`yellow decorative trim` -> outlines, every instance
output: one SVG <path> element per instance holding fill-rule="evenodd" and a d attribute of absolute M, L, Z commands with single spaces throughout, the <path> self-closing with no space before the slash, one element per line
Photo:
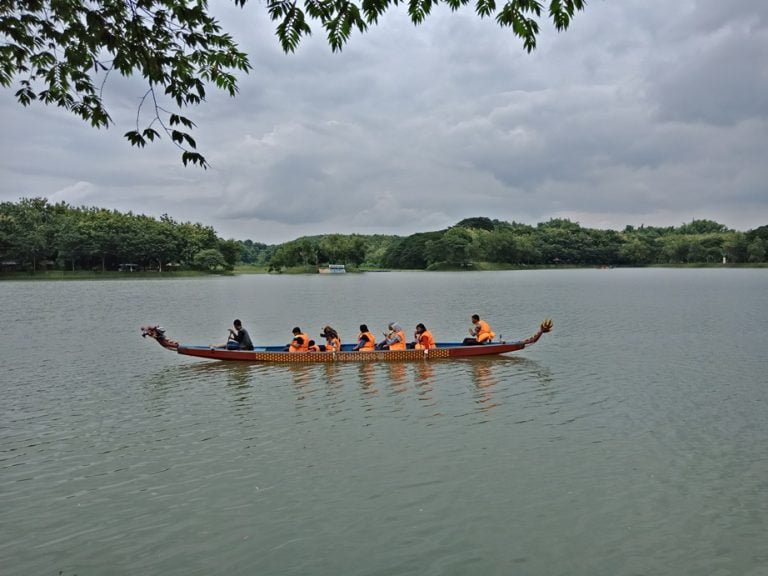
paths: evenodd
<path fill-rule="evenodd" d="M 277 352 L 254 352 L 252 358 L 257 361 L 267 362 L 303 364 L 308 363 L 355 362 L 402 361 L 441 358 L 447 358 L 451 355 L 447 349 L 434 349 L 428 350 L 379 351 L 367 352 L 309 352 L 299 353 Z"/>

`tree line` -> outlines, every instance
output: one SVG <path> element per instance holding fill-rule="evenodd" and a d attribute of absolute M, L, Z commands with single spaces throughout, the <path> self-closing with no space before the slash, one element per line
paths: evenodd
<path fill-rule="evenodd" d="M 417 233 L 406 237 L 390 236 L 352 236 L 334 235 L 302 238 L 280 245 L 273 254 L 269 264 L 275 269 L 330 262 L 393 269 L 480 269 L 489 267 L 570 265 L 577 266 L 630 266 L 702 264 L 727 263 L 762 263 L 768 260 L 768 225 L 746 232 L 736 231 L 711 220 L 694 220 L 678 227 L 628 226 L 622 231 L 585 228 L 567 219 L 553 219 L 535 226 L 480 217 L 463 220 L 444 230 Z"/>
<path fill-rule="evenodd" d="M 638 266 L 728 263 L 741 264 L 768 263 L 768 225 L 742 233 L 710 220 L 694 220 L 676 227 L 628 226 L 622 231 L 585 228 L 567 219 L 552 219 L 536 226 L 481 217 L 469 218 L 443 230 L 416 233 L 405 237 L 389 235 L 333 234 L 303 237 L 277 245 L 220 238 L 212 227 L 198 223 L 178 222 L 167 215 L 156 218 L 93 207 L 74 207 L 64 203 L 52 204 L 43 197 L 0 203 L 0 262 L 3 270 L 37 271 L 42 269 L 112 271 L 126 268 L 163 271 L 185 269 L 212 271 L 232 270 L 238 264 L 254 265 L 275 272 L 288 270 L 311 271 L 327 263 L 344 264 L 351 268 L 440 270 L 535 266 Z"/>
<path fill-rule="evenodd" d="M 172 269 L 224 270 L 233 268 L 240 259 L 241 247 L 240 241 L 219 239 L 213 228 L 199 223 L 177 222 L 165 214 L 160 219 L 94 207 L 73 207 L 63 202 L 54 204 L 43 198 L 21 199 L 18 203 L 0 202 L 0 262 L 4 270 L 19 270 L 35 272 L 44 269 L 106 271 L 142 269 L 164 271 Z"/>

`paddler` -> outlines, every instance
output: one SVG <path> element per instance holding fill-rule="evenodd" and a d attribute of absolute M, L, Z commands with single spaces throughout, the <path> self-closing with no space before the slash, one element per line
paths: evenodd
<path fill-rule="evenodd" d="M 251 339 L 247 330 L 243 327 L 240 319 L 235 319 L 233 322 L 233 328 L 228 328 L 229 335 L 226 343 L 218 346 L 211 345 L 211 348 L 220 348 L 232 350 L 253 350 L 254 348 Z"/>
<path fill-rule="evenodd" d="M 495 334 L 488 323 L 480 318 L 478 314 L 473 314 L 471 318 L 473 326 L 469 331 L 470 337 L 463 340 L 463 345 L 473 345 L 490 343 L 495 336 Z"/>
<path fill-rule="evenodd" d="M 370 352 L 375 350 L 376 342 L 375 338 L 368 328 L 366 324 L 362 324 L 358 327 L 360 331 L 357 343 L 352 350 L 364 352 Z"/>
<path fill-rule="evenodd" d="M 307 335 L 301 331 L 300 327 L 294 327 L 292 331 L 293 337 L 291 342 L 288 346 L 288 351 L 293 353 L 298 352 L 304 352 L 308 351 L 309 339 Z"/>
<path fill-rule="evenodd" d="M 405 334 L 398 322 L 393 322 L 388 325 L 388 331 L 384 333 L 385 338 L 378 346 L 379 349 L 386 350 L 406 350 L 406 339 Z"/>
<path fill-rule="evenodd" d="M 321 333 L 321 337 L 325 338 L 326 342 L 325 347 L 325 351 L 335 352 L 339 352 L 341 349 L 341 341 L 339 336 L 336 330 L 329 325 L 326 325 L 323 329 Z"/>
<path fill-rule="evenodd" d="M 414 349 L 432 349 L 437 347 L 435 341 L 430 331 L 428 331 L 423 323 L 416 324 L 416 327 L 414 337 Z"/>

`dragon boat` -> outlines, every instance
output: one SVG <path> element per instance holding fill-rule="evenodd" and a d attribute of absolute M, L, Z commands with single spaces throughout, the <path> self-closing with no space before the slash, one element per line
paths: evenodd
<path fill-rule="evenodd" d="M 532 336 L 518 341 L 498 341 L 477 345 L 464 345 L 459 342 L 438 342 L 435 348 L 426 350 L 411 348 L 404 350 L 379 350 L 363 352 L 353 350 L 354 344 L 342 344 L 340 352 L 288 352 L 285 345 L 275 346 L 257 346 L 252 350 L 233 350 L 209 346 L 181 344 L 167 337 L 164 329 L 158 325 L 141 327 L 142 336 L 154 339 L 165 349 L 184 355 L 213 360 L 267 363 L 309 363 L 431 360 L 500 355 L 521 350 L 537 342 L 542 335 L 552 330 L 553 324 L 552 319 L 545 319 Z"/>

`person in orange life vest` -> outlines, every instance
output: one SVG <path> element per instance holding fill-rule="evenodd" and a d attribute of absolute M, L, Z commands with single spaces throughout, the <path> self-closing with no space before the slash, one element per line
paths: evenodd
<path fill-rule="evenodd" d="M 338 352 L 341 350 L 341 341 L 337 331 L 327 324 L 323 329 L 321 333 L 321 337 L 326 338 L 325 351 Z"/>
<path fill-rule="evenodd" d="M 374 351 L 376 343 L 375 338 L 368 328 L 366 324 L 361 324 L 359 328 L 360 332 L 357 344 L 353 348 L 353 350 L 367 352 Z"/>
<path fill-rule="evenodd" d="M 386 339 L 378 345 L 378 349 L 399 350 L 406 350 L 406 339 L 405 334 L 398 322 L 393 322 L 388 325 L 388 332 L 384 333 Z"/>
<path fill-rule="evenodd" d="M 416 327 L 414 338 L 415 341 L 414 346 L 415 349 L 432 349 L 437 347 L 435 341 L 430 331 L 428 331 L 423 323 L 419 323 Z"/>
<path fill-rule="evenodd" d="M 291 342 L 288 347 L 288 352 L 304 352 L 308 351 L 308 347 L 309 339 L 307 335 L 301 331 L 300 327 L 294 327 L 292 331 L 294 336 Z"/>
<path fill-rule="evenodd" d="M 314 340 L 309 340 L 308 345 L 308 350 L 306 351 L 313 352 L 317 352 L 321 351 L 320 346 L 316 344 Z"/>
<path fill-rule="evenodd" d="M 469 330 L 471 337 L 469 338 L 465 338 L 462 345 L 470 345 L 490 343 L 495 336 L 495 335 L 488 323 L 480 319 L 479 315 L 475 314 L 471 316 L 473 327 Z"/>

